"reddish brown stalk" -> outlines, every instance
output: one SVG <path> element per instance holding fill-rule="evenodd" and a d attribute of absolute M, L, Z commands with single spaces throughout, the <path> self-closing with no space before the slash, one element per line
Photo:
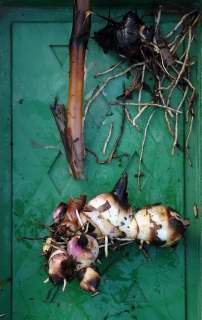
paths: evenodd
<path fill-rule="evenodd" d="M 74 0 L 74 5 L 73 24 L 69 47 L 70 61 L 69 85 L 67 111 L 66 142 L 68 150 L 68 156 L 73 176 L 77 179 L 83 178 L 84 164 L 83 117 L 83 98 L 84 80 L 84 76 L 85 54 L 90 32 L 90 18 L 91 14 L 90 9 L 90 0 Z"/>

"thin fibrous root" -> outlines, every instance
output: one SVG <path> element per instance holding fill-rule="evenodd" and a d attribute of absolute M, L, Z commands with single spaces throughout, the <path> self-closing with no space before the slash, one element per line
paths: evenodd
<path fill-rule="evenodd" d="M 123 64 L 124 60 L 122 60 L 112 66 L 106 70 L 105 71 L 96 73 L 94 77 L 96 78 L 100 76 L 105 75 L 116 69 L 116 68 L 122 64 Z"/>
<path fill-rule="evenodd" d="M 94 297 L 100 294 L 100 293 L 101 292 L 97 291 L 90 296 L 93 297 Z"/>
<path fill-rule="evenodd" d="M 144 148 L 147 135 L 147 133 L 150 122 L 156 111 L 153 111 L 150 116 L 147 122 L 144 132 L 144 134 L 142 142 L 141 151 L 139 161 L 137 177 L 139 191 L 141 191 L 141 185 L 140 181 L 141 173 L 141 164 L 142 164 Z"/>
<path fill-rule="evenodd" d="M 126 117 L 129 123 L 133 125 L 133 121 L 129 112 L 127 108 L 128 107 L 125 107 L 125 111 Z"/>
<path fill-rule="evenodd" d="M 188 109 L 186 113 L 186 120 L 188 123 L 188 116 L 189 114 L 194 115 L 193 104 L 195 99 L 197 95 L 196 94 L 196 89 L 188 78 L 184 77 L 181 79 L 187 83 L 189 87 L 192 92 L 191 96 L 192 97 L 188 98 Z M 173 70 L 177 73 L 176 67 L 175 69 L 172 65 Z M 183 91 L 185 90 L 182 87 Z"/>
<path fill-rule="evenodd" d="M 173 141 L 172 154 L 174 155 L 176 147 L 178 140 L 178 114 L 176 114 L 175 128 L 174 143 Z M 177 108 L 178 112 L 180 110 L 186 98 L 188 91 L 188 86 L 187 86 L 184 92 L 184 94 Z"/>
<path fill-rule="evenodd" d="M 169 115 L 167 111 L 165 111 L 165 115 L 164 113 L 166 123 L 167 125 L 168 130 L 171 136 L 174 138 L 174 132 L 171 125 L 169 118 Z"/>
<path fill-rule="evenodd" d="M 183 23 L 188 17 L 197 12 L 198 11 L 194 9 L 194 10 L 191 11 L 184 15 L 180 20 L 175 26 L 166 36 L 166 38 L 170 38 L 177 30 Z"/>
<path fill-rule="evenodd" d="M 166 106 L 168 105 L 163 105 L 155 103 L 143 102 L 139 103 L 129 102 L 122 102 L 124 103 L 117 101 L 111 104 L 113 105 L 117 105 L 115 104 L 129 106 L 146 107 L 150 107 L 164 109 L 171 111 L 175 113 L 180 113 L 178 114 L 182 113 L 182 112 L 175 109 L 171 107 Z"/>
<path fill-rule="evenodd" d="M 79 223 L 82 229 L 84 228 L 84 226 L 78 211 L 76 208 L 75 212 Z"/>
<path fill-rule="evenodd" d="M 62 292 L 64 292 L 66 288 L 67 284 L 67 281 L 64 277 L 63 283 Z"/>
<path fill-rule="evenodd" d="M 111 123 L 109 130 L 108 136 L 107 137 L 105 141 L 103 146 L 102 153 L 104 156 L 106 154 L 106 150 L 110 140 L 112 134 L 113 128 L 113 123 Z"/>
<path fill-rule="evenodd" d="M 165 66 L 163 62 L 162 57 L 161 58 L 162 65 L 161 63 L 157 61 L 157 65 L 159 66 L 162 71 L 164 71 L 164 72 L 170 79 L 175 80 L 177 79 L 172 75 L 170 73 Z"/>
<path fill-rule="evenodd" d="M 171 111 L 169 106 L 166 104 L 165 99 L 161 90 L 162 90 L 161 81 L 159 77 L 157 77 L 157 81 L 158 79 L 157 83 L 158 87 L 157 92 L 157 96 L 161 101 L 161 102 L 165 107 L 166 105 L 166 114 L 170 115 L 170 117 L 173 117 L 173 115 L 172 111 Z M 169 87 L 172 85 L 172 81 L 171 84 Z"/>
<path fill-rule="evenodd" d="M 50 281 L 49 278 L 49 277 L 43 281 L 44 284 L 48 283 Z"/>
<path fill-rule="evenodd" d="M 100 160 L 98 156 L 95 151 L 92 150 L 87 147 L 85 147 L 86 152 L 90 153 L 91 154 L 95 157 L 96 161 L 96 163 L 101 164 L 110 164 L 111 162 L 111 157 L 107 158 L 109 159 L 104 160 Z M 113 159 L 119 159 L 123 157 L 129 157 L 129 154 L 125 152 L 125 153 L 118 154 L 114 154 L 113 157 Z"/>
<path fill-rule="evenodd" d="M 156 13 L 155 20 L 155 33 L 159 32 L 158 31 L 161 17 L 162 10 L 162 6 L 160 5 L 158 8 L 157 15 Z"/>
<path fill-rule="evenodd" d="M 186 120 L 188 121 L 188 113 L 190 113 L 193 117 L 194 115 L 193 104 L 196 97 L 196 89 L 193 85 L 190 80 L 184 77 L 183 80 L 187 81 L 186 82 L 189 86 L 192 91 L 191 97 L 189 98 L 189 102 L 188 102 L 189 104 L 186 116 Z"/>
<path fill-rule="evenodd" d="M 104 246 L 105 250 L 105 257 L 108 257 L 108 236 L 105 236 L 105 248 Z"/>
<path fill-rule="evenodd" d="M 83 120 L 85 123 L 86 116 L 88 112 L 91 105 L 94 101 L 100 94 L 108 84 L 111 81 L 115 79 L 123 76 L 128 73 L 128 72 L 134 68 L 141 66 L 145 63 L 141 62 L 140 63 L 136 63 L 132 65 L 123 71 L 119 73 L 109 77 L 105 80 L 95 93 L 88 101 L 86 105 L 84 115 Z"/>
<path fill-rule="evenodd" d="M 138 127 L 139 128 L 136 123 L 137 119 L 139 118 L 148 107 L 148 105 L 146 105 L 142 107 L 138 113 L 133 119 L 133 126 Z"/>
<path fill-rule="evenodd" d="M 128 154 L 126 153 L 121 154 L 123 155 L 117 155 L 116 152 L 121 140 L 123 134 L 125 121 L 126 114 L 125 111 L 125 107 L 123 107 L 122 120 L 119 134 L 114 144 L 111 152 L 108 158 L 109 159 L 104 160 L 100 160 L 96 153 L 88 148 L 86 146 L 86 151 L 90 153 L 96 158 L 96 162 L 100 164 L 107 164 L 111 163 L 114 158 L 119 158 L 124 156 L 128 156 Z"/>
<path fill-rule="evenodd" d="M 188 38 L 188 44 L 186 49 L 186 53 L 182 67 L 178 75 L 177 74 L 177 78 L 174 83 L 169 93 L 167 101 L 167 106 L 169 103 L 169 101 L 174 91 L 174 90 L 177 86 L 180 80 L 184 74 L 186 67 L 189 56 L 189 51 L 190 51 L 192 35 L 192 31 L 191 27 L 189 27 Z"/>
<path fill-rule="evenodd" d="M 187 63 L 186 67 L 190 67 L 196 64 L 196 61 L 192 61 L 192 62 Z M 180 60 L 175 60 L 175 62 L 181 65 L 184 63 Z"/>
<path fill-rule="evenodd" d="M 144 64 L 142 68 L 141 84 L 140 89 L 138 95 L 138 103 L 141 103 L 142 93 L 142 92 L 144 81 L 145 74 L 146 64 Z"/>
<path fill-rule="evenodd" d="M 175 53 L 180 46 L 184 41 L 187 35 L 188 30 L 180 39 L 180 35 L 178 35 L 172 45 L 171 47 L 170 45 L 170 51 L 173 55 Z M 183 54 L 180 58 L 179 60 L 182 60 L 184 55 L 184 52 Z"/>
<path fill-rule="evenodd" d="M 189 142 L 192 131 L 193 125 L 194 116 L 192 114 L 189 127 L 188 134 L 186 138 L 185 144 L 186 156 L 190 166 L 192 166 L 192 165 L 189 155 Z"/>

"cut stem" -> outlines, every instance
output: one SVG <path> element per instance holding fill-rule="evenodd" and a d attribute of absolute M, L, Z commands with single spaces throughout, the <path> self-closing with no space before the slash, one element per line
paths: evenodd
<path fill-rule="evenodd" d="M 69 161 L 73 176 L 77 179 L 83 178 L 84 164 L 84 158 L 83 123 L 82 119 L 83 117 L 82 113 L 83 105 L 84 76 L 85 54 L 90 32 L 90 20 L 91 14 L 89 14 L 90 10 L 90 0 L 74 0 L 74 5 L 73 24 L 69 47 L 70 61 L 69 84 L 67 112 L 66 139 L 66 145 L 67 143 Z"/>

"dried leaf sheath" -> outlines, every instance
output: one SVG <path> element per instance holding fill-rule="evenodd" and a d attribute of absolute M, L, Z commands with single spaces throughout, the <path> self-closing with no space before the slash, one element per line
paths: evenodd
<path fill-rule="evenodd" d="M 84 152 L 83 129 L 83 99 L 84 77 L 85 54 L 90 31 L 90 0 L 74 0 L 74 12 L 72 32 L 71 36 L 69 49 L 70 57 L 69 87 L 68 95 L 67 114 L 66 139 L 66 142 L 68 150 L 70 166 L 74 177 L 78 179 L 83 178 L 84 164 Z"/>

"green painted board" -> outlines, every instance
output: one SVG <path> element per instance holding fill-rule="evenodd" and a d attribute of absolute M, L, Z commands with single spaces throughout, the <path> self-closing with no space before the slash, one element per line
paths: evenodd
<path fill-rule="evenodd" d="M 12 6 L 40 7 L 61 6 L 66 6 L 70 4 L 71 5 L 72 4 L 72 0 L 0 0 L 0 5 L 5 6 L 14 7 Z M 151 6 L 160 4 L 158 0 L 149 1 L 147 0 L 125 0 L 123 3 L 123 0 L 111 0 L 110 2 L 110 6 L 113 7 L 131 6 L 144 6 L 146 7 Z M 194 1 L 190 0 L 178 0 L 176 5 L 182 5 L 186 7 L 195 5 L 194 6 L 198 7 L 202 5 L 202 0 L 198 0 Z M 91 0 L 91 4 L 95 7 L 95 6 L 104 7 L 108 7 L 109 5 L 109 1 L 105 0 Z M 174 1 L 170 0 L 164 0 L 162 4 L 176 4 Z"/>
<path fill-rule="evenodd" d="M 1 218 L 0 301 L 0 315 L 5 314 L 5 319 L 22 320 L 58 319 L 81 320 L 89 319 L 105 320 L 109 319 L 166 320 L 201 320 L 201 292 L 200 253 L 201 216 L 195 218 L 193 212 L 193 204 L 200 206 L 202 197 L 200 180 L 201 168 L 201 115 L 201 76 L 202 64 L 201 41 L 201 26 L 192 52 L 197 62 L 194 68 L 193 75 L 199 93 L 190 151 L 193 166 L 189 167 L 182 153 L 177 152 L 175 156 L 171 156 L 172 140 L 166 132 L 164 118 L 161 111 L 157 111 L 148 130 L 148 136 L 145 147 L 143 166 L 142 192 L 138 191 L 136 177 L 142 134 L 126 123 L 123 138 L 119 147 L 119 153 L 128 152 L 128 156 L 118 160 L 114 159 L 111 165 L 98 165 L 91 154 L 86 155 L 86 181 L 76 181 L 69 175 L 63 150 L 55 123 L 49 108 L 55 96 L 59 96 L 60 102 L 65 103 L 67 98 L 68 64 L 68 41 L 71 30 L 72 7 L 67 8 L 27 9 L 9 7 L 1 10 L 0 47 L 0 93 L 1 97 L 0 114 L 0 166 Z M 42 284 L 46 277 L 43 258 L 40 254 L 41 241 L 20 241 L 16 239 L 21 236 L 42 236 L 47 233 L 39 225 L 51 222 L 51 212 L 58 202 L 83 193 L 90 197 L 105 190 L 109 192 L 126 167 L 129 174 L 129 200 L 137 208 L 149 203 L 162 202 L 174 207 L 191 220 L 191 226 L 186 236 L 176 249 L 149 248 L 150 261 L 146 260 L 135 244 L 116 252 L 99 266 L 102 274 L 100 294 L 94 297 L 80 289 L 77 281 L 72 282 L 64 293 L 49 284 Z M 109 85 L 92 106 L 88 115 L 85 128 L 85 144 L 101 156 L 101 149 L 112 122 L 114 130 L 108 150 L 108 154 L 119 130 L 122 111 L 120 107 L 110 107 L 109 102 L 119 95 L 123 85 L 123 78 Z M 87 72 L 84 98 L 86 101 L 92 91 L 104 78 L 94 80 L 94 73 L 103 70 L 117 61 L 114 55 L 105 55 L 92 39 L 89 43 L 86 66 Z M 112 9 L 112 15 L 119 16 L 130 8 L 124 6 Z M 92 32 L 103 25 L 102 21 L 93 17 Z M 174 18 L 166 19 L 162 27 L 166 30 L 173 24 Z M 184 118 L 181 117 L 180 128 L 182 139 L 185 131 Z M 138 124 L 143 127 L 150 114 L 148 111 Z M 101 12 L 107 14 L 107 8 Z"/>

